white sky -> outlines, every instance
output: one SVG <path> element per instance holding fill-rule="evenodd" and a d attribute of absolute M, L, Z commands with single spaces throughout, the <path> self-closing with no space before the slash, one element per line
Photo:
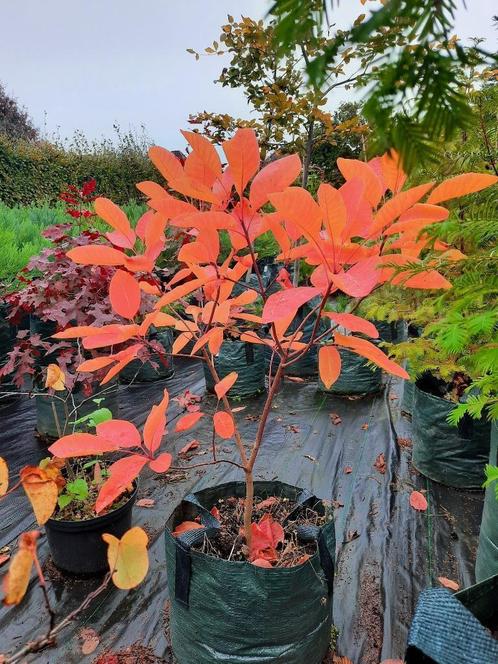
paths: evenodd
<path fill-rule="evenodd" d="M 58 131 L 62 137 L 70 136 L 77 128 L 90 138 L 112 135 L 114 122 L 124 130 L 145 125 L 147 134 L 157 142 L 171 149 L 183 147 L 184 142 L 178 130 L 186 128 L 189 113 L 206 110 L 247 117 L 248 111 L 241 91 L 221 88 L 213 83 L 223 64 L 223 57 L 204 57 L 198 62 L 185 50 L 190 46 L 200 51 L 217 38 L 228 13 L 237 18 L 242 14 L 256 18 L 264 16 L 270 5 L 270 0 L 0 0 L 0 78 L 9 93 L 14 95 L 28 110 L 36 125 L 50 133 Z M 496 0 L 466 0 L 467 10 L 461 0 L 455 0 L 459 5 L 456 33 L 462 38 L 485 36 L 488 50 L 495 49 L 498 32 L 491 24 L 491 15 L 498 13 Z M 341 0 L 334 16 L 338 25 L 345 27 L 363 10 L 359 0 Z M 332 101 L 333 108 L 345 99 L 348 93 L 343 93 Z"/>

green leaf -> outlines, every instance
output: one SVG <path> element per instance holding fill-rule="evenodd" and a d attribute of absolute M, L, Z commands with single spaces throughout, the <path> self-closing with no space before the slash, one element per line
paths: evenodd
<path fill-rule="evenodd" d="M 58 498 L 58 505 L 60 509 L 63 509 L 71 503 L 74 497 L 66 493 L 63 494 L 61 494 Z"/>
<path fill-rule="evenodd" d="M 67 492 L 72 495 L 75 499 L 83 501 L 87 499 L 89 494 L 88 483 L 82 478 L 78 478 L 71 482 L 67 483 L 66 488 Z"/>
<path fill-rule="evenodd" d="M 487 480 L 483 483 L 483 487 L 490 486 L 493 482 L 497 482 L 495 489 L 496 497 L 498 501 L 498 467 L 487 464 L 485 470 Z"/>

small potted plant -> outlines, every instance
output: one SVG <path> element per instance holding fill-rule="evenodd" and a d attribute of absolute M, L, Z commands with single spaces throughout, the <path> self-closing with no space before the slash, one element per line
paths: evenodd
<path fill-rule="evenodd" d="M 441 202 L 491 185 L 498 180 L 488 175 L 462 176 L 435 186 L 432 182 L 401 191 L 400 164 L 395 154 L 382 156 L 374 166 L 357 160 L 338 160 L 338 166 L 347 183 L 339 189 L 323 183 L 318 190 L 317 202 L 304 188 L 292 186 L 300 171 L 300 159 L 294 155 L 275 161 L 260 170 L 259 146 L 252 129 L 240 129 L 223 146 L 228 164 L 224 170 L 217 150 L 201 135 L 183 132 L 193 149 L 183 166 L 165 149 L 152 147 L 149 154 L 172 190 L 201 202 L 197 206 L 174 197 L 155 183 L 140 183 L 154 214 L 149 223 L 161 234 L 166 224 L 189 229 L 195 239 L 179 251 L 179 261 L 187 266 L 164 286 L 146 322 L 157 325 L 157 319 L 179 331 L 173 351 L 178 353 L 193 340 L 192 354 L 200 356 L 211 374 L 217 399 L 209 431 L 213 452 L 212 464 L 226 463 L 237 468 L 243 481 L 219 486 L 187 497 L 175 511 L 166 535 L 167 568 L 172 598 L 170 620 L 173 652 L 180 664 L 212 664 L 213 657 L 255 661 L 320 664 L 330 641 L 330 608 L 333 588 L 334 534 L 324 501 L 280 482 L 256 483 L 254 473 L 273 402 L 286 371 L 315 345 L 328 340 L 318 351 L 319 375 L 327 389 L 338 379 L 341 369 L 340 349 L 348 349 L 397 376 L 407 379 L 408 373 L 363 336 L 340 334 L 334 321 L 324 334 L 318 332 L 320 319 L 330 320 L 325 306 L 339 289 L 351 298 L 350 315 L 358 301 L 389 280 L 404 287 L 446 289 L 451 286 L 429 260 L 412 250 L 405 251 L 402 232 L 393 247 L 385 231 L 405 212 L 418 205 L 428 214 L 439 211 Z M 275 374 L 268 373 L 268 389 L 254 438 L 245 442 L 228 395 L 239 379 L 235 370 L 220 379 L 213 359 L 221 348 L 234 308 L 233 288 L 251 268 L 256 275 L 263 305 L 258 328 L 243 333 L 240 340 L 269 348 L 280 360 Z M 146 326 L 133 322 L 141 301 L 138 268 L 152 272 L 155 260 L 144 252 L 121 210 L 108 201 L 98 202 L 100 217 L 130 241 L 125 250 L 100 243 L 70 250 L 69 257 L 80 265 L 110 263 L 129 273 L 120 294 L 131 303 L 127 324 L 120 327 L 119 338 L 125 337 L 139 347 L 145 343 Z M 258 235 L 271 230 L 284 255 L 297 247 L 312 268 L 309 285 L 282 287 L 269 295 L 260 279 L 253 245 Z M 94 326 L 69 329 L 55 336 L 60 339 L 107 339 L 109 348 L 116 343 L 116 332 Z M 288 332 L 300 307 L 316 298 L 316 321 L 309 341 L 303 341 L 303 324 Z M 105 366 L 113 376 L 134 358 L 116 355 L 111 348 L 110 354 L 79 369 L 87 372 Z M 208 414 L 191 412 L 175 425 L 177 430 L 188 430 Z M 220 231 L 227 231 L 233 247 L 226 259 L 220 260 Z M 195 293 L 198 304 L 185 307 L 182 314 L 170 306 Z M 219 451 L 217 440 L 233 440 L 234 455 Z M 269 201 L 274 211 L 262 211 Z"/>

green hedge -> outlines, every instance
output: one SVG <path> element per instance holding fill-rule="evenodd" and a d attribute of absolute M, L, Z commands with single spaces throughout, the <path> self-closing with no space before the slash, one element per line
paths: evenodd
<path fill-rule="evenodd" d="M 133 200 L 144 200 L 134 185 L 143 180 L 163 181 L 145 154 L 136 150 L 103 150 L 81 154 L 74 151 L 66 151 L 48 142 L 15 142 L 0 134 L 0 201 L 9 206 L 51 204 L 56 202 L 60 193 L 69 184 L 81 185 L 84 181 L 92 178 L 96 179 L 98 193 L 110 198 L 120 205 Z"/>

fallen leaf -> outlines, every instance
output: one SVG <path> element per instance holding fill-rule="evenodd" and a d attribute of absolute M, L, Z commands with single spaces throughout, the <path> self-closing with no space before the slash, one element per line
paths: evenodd
<path fill-rule="evenodd" d="M 344 473 L 347 474 L 353 473 L 352 472 L 352 467 L 350 466 L 346 466 L 344 469 Z"/>
<path fill-rule="evenodd" d="M 358 530 L 349 530 L 346 535 L 346 537 L 345 542 L 348 543 L 360 537 L 360 534 Z"/>
<path fill-rule="evenodd" d="M 276 503 L 278 502 L 278 498 L 273 496 L 270 497 L 258 503 L 255 507 L 258 509 L 262 510 L 267 509 L 271 507 Z"/>
<path fill-rule="evenodd" d="M 337 425 L 341 424 L 342 420 L 340 416 L 336 413 L 330 413 L 330 416 L 332 423 L 333 424 L 337 426 Z"/>
<path fill-rule="evenodd" d="M 380 453 L 376 458 L 374 465 L 374 468 L 376 468 L 380 474 L 385 474 L 386 470 L 386 463 L 384 453 Z"/>
<path fill-rule="evenodd" d="M 284 531 L 281 525 L 273 519 L 269 513 L 265 513 L 258 523 L 251 523 L 252 537 L 250 555 L 250 560 L 264 559 L 270 562 L 275 562 L 278 558 L 276 547 L 284 541 Z"/>
<path fill-rule="evenodd" d="M 408 438 L 398 438 L 398 443 L 400 447 L 407 448 L 411 448 L 412 446 L 412 440 Z"/>
<path fill-rule="evenodd" d="M 139 499 L 136 503 L 136 506 L 140 507 L 149 508 L 153 507 L 155 504 L 155 500 L 147 498 L 141 498 L 143 499 Z"/>
<path fill-rule="evenodd" d="M 398 396 L 394 393 L 390 393 L 389 396 L 389 398 L 391 401 L 398 400 Z"/>
<path fill-rule="evenodd" d="M 94 652 L 100 642 L 100 638 L 97 634 L 94 629 L 90 628 L 82 628 L 79 633 L 79 638 L 81 641 L 81 647 L 80 647 L 82 655 L 88 655 Z"/>
<path fill-rule="evenodd" d="M 246 409 L 246 406 L 241 406 L 233 408 L 232 409 L 232 413 L 240 412 Z"/>
<path fill-rule="evenodd" d="M 184 455 L 193 450 L 197 449 L 201 446 L 200 445 L 199 441 L 195 440 L 192 440 L 192 441 L 188 443 L 179 451 L 179 455 Z"/>
<path fill-rule="evenodd" d="M 456 582 L 445 577 L 438 577 L 438 580 L 442 586 L 449 589 L 454 591 L 458 591 L 460 589 L 460 585 Z"/>
<path fill-rule="evenodd" d="M 368 423 L 364 423 L 361 427 L 362 430 L 368 430 L 369 426 L 369 424 Z"/>
<path fill-rule="evenodd" d="M 172 535 L 176 537 L 176 536 L 180 535 L 185 532 L 196 529 L 202 529 L 203 527 L 201 524 L 194 521 L 184 521 L 178 525 L 172 533 Z"/>
<path fill-rule="evenodd" d="M 352 660 L 344 656 L 334 655 L 333 658 L 333 664 L 353 664 Z"/>
<path fill-rule="evenodd" d="M 308 459 L 314 463 L 316 463 L 316 458 L 311 455 L 307 454 L 306 453 L 303 457 Z"/>
<path fill-rule="evenodd" d="M 334 508 L 332 509 L 338 509 L 344 507 L 344 503 L 341 502 L 337 500 L 333 500 L 330 505 Z"/>
<path fill-rule="evenodd" d="M 311 557 L 309 554 L 305 554 L 299 558 L 295 563 L 295 566 L 303 564 L 307 562 Z"/>
<path fill-rule="evenodd" d="M 271 569 L 273 567 L 271 563 L 267 560 L 262 558 L 259 558 L 251 562 L 253 565 L 264 568 L 269 568 Z"/>
<path fill-rule="evenodd" d="M 288 382 L 300 383 L 304 383 L 305 381 L 303 378 L 295 376 L 285 376 L 286 380 L 290 381 Z"/>
<path fill-rule="evenodd" d="M 147 551 L 148 537 L 144 530 L 138 527 L 134 527 L 129 530 L 119 539 L 112 535 L 106 533 L 102 535 L 102 539 L 108 544 L 107 556 L 109 567 L 112 573 L 112 579 L 117 588 L 126 590 L 133 588 L 140 584 L 145 577 L 149 567 L 148 553 Z"/>
<path fill-rule="evenodd" d="M 211 515 L 215 517 L 218 521 L 221 519 L 221 515 L 220 512 L 216 506 L 213 506 L 210 511 Z"/>
<path fill-rule="evenodd" d="M 5 495 L 8 489 L 9 473 L 7 464 L 4 459 L 0 456 L 0 496 Z"/>
<path fill-rule="evenodd" d="M 12 605 L 19 604 L 22 600 L 28 588 L 32 567 L 36 554 L 36 548 L 37 540 L 40 534 L 40 531 L 30 531 L 21 534 L 19 541 L 19 549 L 13 557 L 10 563 L 8 571 L 3 580 L 3 586 L 5 594 L 3 602 L 7 605 Z"/>
<path fill-rule="evenodd" d="M 419 511 L 423 511 L 427 510 L 428 506 L 427 501 L 425 497 L 421 492 L 417 491 L 413 491 L 410 495 L 409 501 L 412 508 Z"/>

